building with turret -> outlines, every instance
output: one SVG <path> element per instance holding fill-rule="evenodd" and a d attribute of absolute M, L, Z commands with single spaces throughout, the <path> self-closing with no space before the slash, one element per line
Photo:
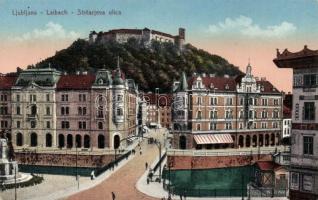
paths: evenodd
<path fill-rule="evenodd" d="M 170 42 L 176 45 L 181 49 L 182 49 L 185 43 L 185 29 L 183 28 L 179 28 L 179 32 L 178 35 L 173 35 L 166 33 L 154 30 L 151 30 L 147 28 L 143 28 L 145 29 L 116 29 L 110 30 L 106 32 L 98 32 L 92 31 L 89 35 L 89 43 L 93 44 L 94 43 L 105 43 L 109 41 L 115 41 L 119 43 L 126 43 L 129 39 L 133 38 L 135 39 L 146 46 L 149 46 L 153 40 L 161 42 Z"/>
<path fill-rule="evenodd" d="M 172 118 L 173 136 L 173 148 L 178 149 L 204 149 L 261 147 L 276 146 L 280 144 L 281 136 L 282 116 L 282 93 L 277 90 L 271 83 L 264 78 L 260 80 L 252 75 L 252 67 L 248 63 L 245 76 L 231 77 L 226 75 L 223 77 L 217 77 L 212 74 L 195 74 L 191 77 L 187 78 L 185 73 L 182 74 L 181 80 L 174 83 L 173 88 Z"/>
<path fill-rule="evenodd" d="M 100 166 L 108 163 L 113 150 L 120 149 L 124 150 L 132 141 L 131 137 L 137 135 L 139 130 L 137 118 L 138 108 L 138 89 L 133 79 L 126 79 L 119 67 L 119 62 L 116 70 L 112 71 L 101 69 L 94 74 L 89 74 L 85 72 L 74 74 L 64 74 L 52 68 L 40 69 L 29 69 L 21 72 L 17 77 L 5 76 L 0 76 L 0 82 L 5 82 L 0 89 L 0 99 L 2 103 L 0 118 L 3 126 L 11 140 L 18 160 L 23 159 L 24 163 L 39 165 L 73 165 L 66 156 L 66 150 L 68 156 L 76 155 L 75 151 L 80 151 L 85 158 L 85 151 L 104 157 L 91 162 L 81 163 L 90 166 Z M 24 152 L 31 152 L 36 154 L 35 160 L 30 160 L 23 156 Z M 50 161 L 52 151 L 55 156 L 56 162 Z"/>

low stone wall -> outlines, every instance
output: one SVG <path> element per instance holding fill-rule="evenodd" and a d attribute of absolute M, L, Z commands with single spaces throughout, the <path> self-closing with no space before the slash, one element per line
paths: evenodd
<path fill-rule="evenodd" d="M 24 153 L 15 153 L 15 159 L 18 163 L 19 164 L 31 165 L 52 166 L 56 166 L 75 167 L 76 163 L 76 159 L 77 161 L 77 166 L 80 167 L 98 168 L 106 165 L 115 159 L 115 155 L 80 155 L 76 156 L 75 154 L 59 154 L 37 153 L 33 153 L 28 152 Z M 116 155 L 117 158 L 121 155 Z"/>
<path fill-rule="evenodd" d="M 208 169 L 217 168 L 234 167 L 245 166 L 260 160 L 265 161 L 271 161 L 273 156 L 269 155 L 241 155 L 239 156 L 168 156 L 167 160 L 168 162 L 166 163 L 171 163 L 171 169 Z"/>

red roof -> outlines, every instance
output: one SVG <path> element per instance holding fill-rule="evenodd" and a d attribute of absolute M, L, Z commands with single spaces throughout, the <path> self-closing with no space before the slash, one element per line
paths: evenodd
<path fill-rule="evenodd" d="M 260 91 L 263 93 L 279 93 L 279 92 L 270 82 L 265 80 L 260 80 L 262 81 L 257 81 L 257 84 L 260 84 L 261 88 L 262 86 L 264 87 L 264 91 Z"/>
<path fill-rule="evenodd" d="M 64 89 L 74 89 L 79 90 L 84 89 L 90 89 L 93 84 L 95 80 L 95 75 L 64 75 L 62 76 L 61 76 L 57 84 L 57 89 L 63 90 Z"/>
<path fill-rule="evenodd" d="M 213 91 L 213 88 L 217 91 L 236 91 L 236 86 L 241 80 L 242 76 L 238 77 L 212 77 L 208 76 L 206 77 L 201 77 L 202 79 L 202 81 L 206 88 L 212 89 Z M 260 84 L 261 88 L 263 85 L 264 89 L 264 90 L 260 92 L 265 93 L 279 93 L 279 92 L 270 82 L 265 80 L 260 80 L 262 81 L 257 81 L 257 84 Z M 193 77 L 189 79 L 188 83 L 189 87 L 192 87 L 193 84 L 196 79 L 196 77 Z"/>
<path fill-rule="evenodd" d="M 202 81 L 205 86 L 206 87 L 211 89 L 215 88 L 216 90 L 227 91 L 235 91 L 236 89 L 236 82 L 234 78 L 218 77 L 201 77 L 202 79 Z M 196 77 L 192 77 L 188 82 L 189 87 L 192 87 L 194 80 L 195 82 Z M 211 87 L 212 85 L 213 83 L 213 88 Z M 227 87 L 228 85 L 228 89 Z"/>
<path fill-rule="evenodd" d="M 259 161 L 256 163 L 259 168 L 263 171 L 270 171 L 275 169 L 281 166 L 271 161 Z"/>
<path fill-rule="evenodd" d="M 3 75 L 5 76 L 0 76 L 0 89 L 2 90 L 11 89 L 11 87 L 15 84 L 17 77 L 15 76 L 7 76 Z"/>

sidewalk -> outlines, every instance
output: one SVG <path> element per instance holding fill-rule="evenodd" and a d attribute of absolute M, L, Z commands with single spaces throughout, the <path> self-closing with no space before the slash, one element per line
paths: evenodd
<path fill-rule="evenodd" d="M 147 180 L 148 170 L 146 170 L 142 177 L 137 181 L 136 186 L 137 190 L 149 196 L 154 197 L 160 199 L 164 197 L 165 197 L 166 200 L 168 196 L 168 192 L 163 189 L 163 182 L 160 183 L 156 182 L 151 182 L 147 185 Z M 209 200 L 213 199 L 222 200 L 242 200 L 242 198 L 240 197 L 231 197 L 227 198 L 217 197 L 187 197 L 186 200 Z M 288 200 L 288 198 L 286 197 L 264 198 L 266 197 L 253 197 L 250 199 L 255 200 Z M 180 197 L 176 195 L 171 196 L 173 200 L 180 200 Z M 158 156 L 152 164 L 151 165 L 152 170 L 158 160 Z M 162 164 L 162 167 L 165 163 L 165 160 Z M 245 197 L 244 199 L 246 200 L 249 198 Z"/>
<path fill-rule="evenodd" d="M 135 157 L 132 153 L 128 159 L 122 160 L 114 170 L 108 170 L 104 172 L 99 176 L 93 180 L 88 177 L 80 177 L 79 185 L 79 189 L 76 181 L 74 176 L 50 175 L 43 175 L 48 177 L 45 182 L 31 187 L 22 188 L 18 188 L 18 195 L 19 199 L 34 200 L 41 200 L 46 199 L 50 200 L 57 199 L 62 199 L 66 197 L 79 192 L 93 187 L 99 184 L 103 181 L 107 179 L 113 174 L 123 167 L 127 163 Z M 0 198 L 9 199 L 14 199 L 13 191 L 15 191 L 11 189 L 4 192 L 8 194 L 0 194 Z M 128 152 L 137 146 L 139 141 L 135 139 L 133 143 L 127 148 Z M 52 187 L 52 185 L 63 185 L 67 182 L 68 183 L 65 188 L 61 189 L 61 187 Z"/>

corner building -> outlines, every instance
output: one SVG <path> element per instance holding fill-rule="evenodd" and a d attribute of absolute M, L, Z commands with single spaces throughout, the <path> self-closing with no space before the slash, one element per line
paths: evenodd
<path fill-rule="evenodd" d="M 282 95 L 270 82 L 265 80 L 264 78 L 260 80 L 251 74 L 252 67 L 248 64 L 245 76 L 230 77 L 225 75 L 224 77 L 216 77 L 212 74 L 208 75 L 204 74 L 200 75 L 196 74 L 187 79 L 184 72 L 180 81 L 174 83 L 173 90 L 172 116 L 173 132 L 173 148 L 178 149 L 208 149 L 231 148 L 264 147 L 280 145 L 282 120 Z"/>
<path fill-rule="evenodd" d="M 95 74 L 79 73 L 72 75 L 63 75 L 54 69 L 31 69 L 21 72 L 11 87 L 2 89 L 1 92 L 11 91 L 11 108 L 12 112 L 11 117 L 12 121 L 11 126 L 12 139 L 14 148 L 16 152 L 28 150 L 36 150 L 37 153 L 54 151 L 54 153 L 63 152 L 66 150 L 73 150 L 77 147 L 80 150 L 104 152 L 103 150 L 124 148 L 128 145 L 130 140 L 122 140 L 138 134 L 137 124 L 138 90 L 133 80 L 125 78 L 118 66 L 113 72 L 102 69 Z"/>
<path fill-rule="evenodd" d="M 318 199 L 318 150 L 317 146 L 318 142 L 318 119 L 317 115 L 318 93 L 317 89 L 318 85 L 318 50 L 309 50 L 306 45 L 303 50 L 294 53 L 290 52 L 286 49 L 281 53 L 277 50 L 277 56 L 274 60 L 274 63 L 280 68 L 293 68 L 293 83 L 292 116 L 291 143 L 290 182 L 290 200 L 314 200 Z"/>

